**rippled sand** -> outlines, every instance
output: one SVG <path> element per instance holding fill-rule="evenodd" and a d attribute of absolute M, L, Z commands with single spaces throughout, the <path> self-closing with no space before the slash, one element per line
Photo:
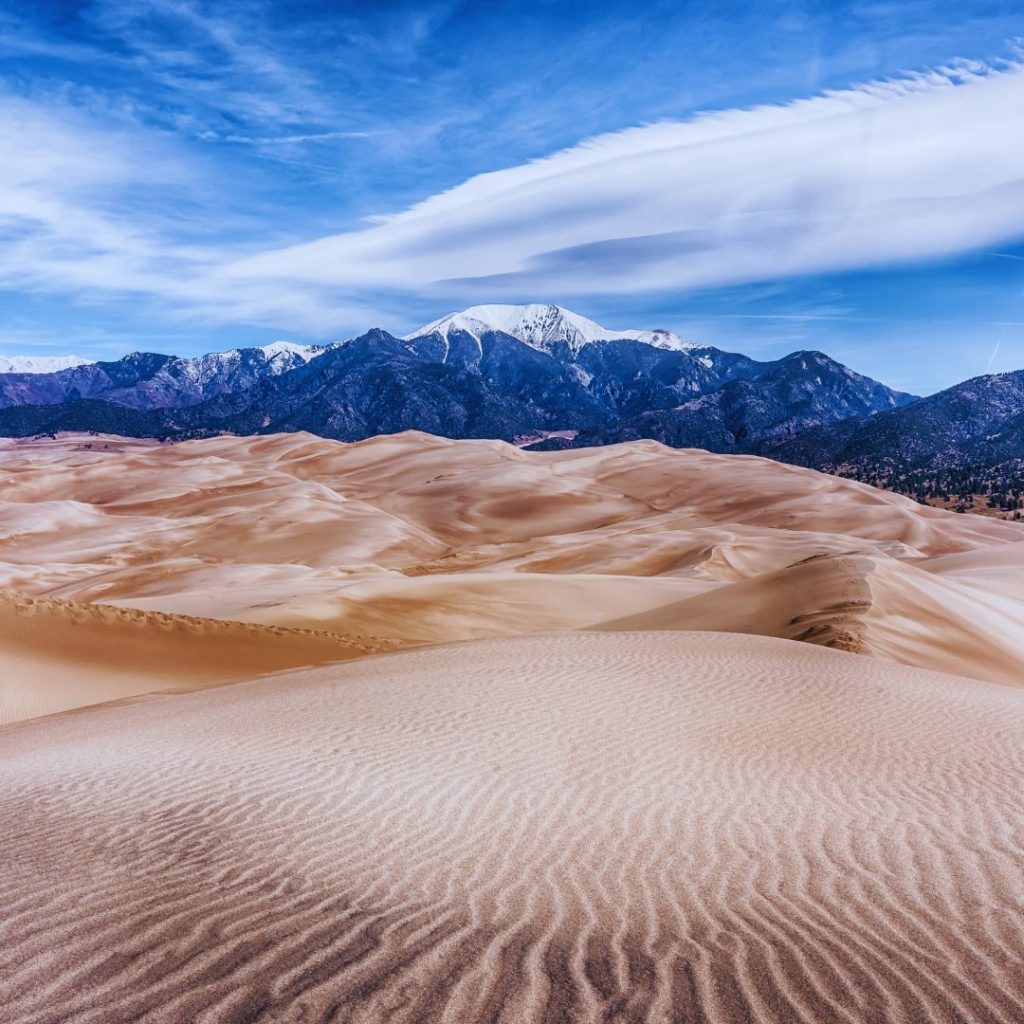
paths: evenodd
<path fill-rule="evenodd" d="M 428 647 L 162 700 L 28 722 L 0 731 L 0 814 L 4 823 L 0 886 L 0 979 L 4 1024 L 393 1021 L 576 1021 L 1017 1023 L 1024 1018 L 1024 696 L 1021 691 L 778 639 L 711 633 L 552 634 Z"/>

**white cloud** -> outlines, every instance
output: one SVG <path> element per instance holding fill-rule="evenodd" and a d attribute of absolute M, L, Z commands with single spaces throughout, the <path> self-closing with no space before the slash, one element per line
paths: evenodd
<path fill-rule="evenodd" d="M 165 132 L 126 122 L 118 125 L 85 112 L 0 95 L 0 288 L 65 295 L 83 303 L 143 298 L 160 316 L 272 325 L 315 336 L 376 323 L 402 327 L 408 316 L 391 318 L 380 297 L 393 310 L 482 299 L 569 299 L 780 280 L 797 275 L 942 257 L 1024 236 L 1024 67 L 1012 63 L 998 70 L 975 64 L 851 88 L 784 105 L 721 112 L 599 136 L 544 159 L 475 177 L 395 215 L 376 218 L 367 228 L 261 253 L 238 239 L 259 225 L 276 232 L 269 207 L 246 209 L 251 197 Z"/>
<path fill-rule="evenodd" d="M 998 69 L 966 62 L 948 69 L 864 85 L 782 105 L 721 112 L 601 136 L 544 159 L 473 178 L 368 228 L 250 257 L 223 270 L 231 280 L 273 279 L 350 290 L 388 286 L 427 295 L 584 295 L 717 286 L 835 270 L 943 257 L 1024 235 L 1024 67 L 1013 63 Z"/>
<path fill-rule="evenodd" d="M 284 278 L 275 282 L 254 279 L 226 284 L 216 273 L 241 251 L 222 240 L 241 219 L 252 230 L 252 219 L 238 214 L 212 166 L 190 154 L 165 132 L 136 125 L 113 126 L 75 108 L 44 105 L 21 98 L 0 95 L 0 254 L 0 287 L 14 292 L 68 296 L 81 305 L 150 300 L 161 319 L 188 317 L 214 322 L 279 323 L 315 334 L 343 323 L 372 322 L 372 307 L 325 296 L 322 290 Z"/>
<path fill-rule="evenodd" d="M 97 278 L 101 288 L 105 274 L 87 265 L 91 262 L 121 265 L 123 274 L 138 273 L 144 260 L 167 262 L 182 257 L 157 228 L 163 218 L 154 204 L 141 215 L 137 207 L 145 197 L 189 194 L 192 168 L 160 134 L 98 128 L 80 114 L 70 110 L 48 109 L 19 98 L 0 97 L 0 202 L 0 275 L 7 284 L 45 285 L 44 270 L 55 272 L 58 281 Z"/>

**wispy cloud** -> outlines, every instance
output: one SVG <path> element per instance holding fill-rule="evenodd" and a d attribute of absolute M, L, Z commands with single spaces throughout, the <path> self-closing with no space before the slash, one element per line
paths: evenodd
<path fill-rule="evenodd" d="M 85 307 L 112 301 L 148 302 L 165 321 L 187 316 L 215 322 L 285 322 L 312 333 L 358 316 L 373 319 L 375 309 L 354 297 L 344 301 L 285 278 L 271 285 L 255 279 L 226 288 L 217 273 L 244 251 L 241 240 L 229 241 L 231 234 L 251 237 L 258 222 L 233 205 L 227 182 L 207 163 L 186 150 L 168 132 L 142 127 L 101 125 L 77 108 L 37 104 L 20 98 L 0 95 L 0 230 L 0 288 L 24 294 L 60 295 Z"/>
<path fill-rule="evenodd" d="M 256 145 L 294 145 L 299 143 L 328 141 L 346 138 L 368 138 L 372 133 L 364 131 L 332 131 L 324 132 L 264 137 L 252 137 L 237 135 L 227 135 L 223 137 L 223 141 Z"/>
<path fill-rule="evenodd" d="M 201 252 L 194 247 L 176 247 L 159 228 L 169 220 L 167 214 L 139 208 L 146 194 L 177 195 L 184 206 L 193 189 L 190 163 L 164 135 L 98 127 L 72 109 L 46 108 L 14 97 L 0 97 L 0 145 L 5 155 L 0 164 L 0 230 L 4 243 L 0 251 L 0 278 L 9 283 L 19 280 L 45 288 L 47 270 L 64 263 L 68 274 L 80 263 L 79 274 L 89 274 L 88 262 L 147 256 L 169 264 L 194 265 Z M 144 170 L 135 158 L 143 144 L 149 157 Z"/>
<path fill-rule="evenodd" d="M 1024 105 L 1024 67 L 1013 64 L 997 69 L 973 63 L 837 91 L 784 105 L 727 111 L 600 136 L 547 158 L 471 179 L 368 228 L 249 258 L 224 269 L 225 279 L 285 279 L 314 286 L 354 289 L 387 284 L 426 294 L 577 295 L 707 287 L 943 257 L 1024 235 L 1024 149 L 1011 129 Z"/>
<path fill-rule="evenodd" d="M 716 314 L 704 314 L 705 317 L 712 318 L 751 320 L 773 320 L 803 322 L 808 321 L 854 320 L 863 320 L 863 317 L 849 314 L 829 313 L 750 314 L 746 313 L 718 313 Z"/>
<path fill-rule="evenodd" d="M 266 39 L 259 23 L 259 8 L 243 3 L 222 3 L 213 8 L 188 0 L 134 0 L 129 5 L 118 0 L 99 0 L 88 9 L 89 20 L 108 37 L 116 37 L 139 69 L 153 82 L 161 83 L 173 92 L 188 90 L 195 102 L 205 97 L 209 104 L 236 119 L 302 124 L 330 114 L 333 110 L 315 81 L 299 66 L 280 55 Z"/>
<path fill-rule="evenodd" d="M 321 145 L 347 140 L 371 150 L 375 126 L 347 127 L 317 88 L 258 32 L 245 33 L 244 8 L 224 7 L 232 16 L 208 17 L 190 0 L 141 0 L 138 5 L 98 3 L 90 16 L 124 41 L 118 60 L 146 68 L 150 80 L 198 95 L 231 115 L 220 123 L 194 112 L 167 123 L 56 96 L 0 97 L 0 288 L 97 303 L 131 296 L 168 318 L 193 317 L 220 323 L 274 324 L 314 334 L 380 322 L 402 327 L 413 309 L 483 298 L 605 302 L 617 296 L 692 292 L 752 282 L 771 283 L 839 270 L 928 260 L 999 245 L 1024 236 L 1024 152 L 1012 127 L 1024 106 L 1024 66 L 969 63 L 825 93 L 790 103 L 727 110 L 603 134 L 549 156 L 470 178 L 396 213 L 375 215 L 361 228 L 288 245 L 313 234 L 310 223 L 353 223 L 332 208 L 304 209 L 302 226 L 293 225 L 286 209 L 273 203 L 288 184 L 273 180 L 262 195 L 245 168 L 206 158 L 207 139 L 303 167 Z M 415 33 L 398 32 L 399 50 L 426 46 L 451 9 L 439 4 Z M 800 321 L 853 318 L 856 312 L 822 308 L 791 316 Z M 326 157 L 316 173 L 334 174 L 344 189 L 346 171 Z M 788 310 L 760 313 L 738 310 L 724 315 L 785 320 Z M 83 60 L 84 43 L 66 59 Z M 372 45 L 391 53 L 386 36 Z"/>

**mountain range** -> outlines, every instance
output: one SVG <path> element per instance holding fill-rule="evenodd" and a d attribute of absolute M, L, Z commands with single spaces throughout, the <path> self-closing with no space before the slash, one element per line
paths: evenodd
<path fill-rule="evenodd" d="M 440 318 L 401 338 L 376 328 L 356 338 L 316 347 L 283 342 L 187 358 L 136 352 L 117 360 L 88 363 L 71 356 L 49 372 L 46 362 L 7 360 L 21 372 L 0 372 L 0 436 L 22 436 L 74 430 L 171 439 L 302 430 L 345 441 L 412 428 L 454 438 L 501 438 L 534 449 L 576 448 L 650 437 L 671 446 L 765 455 L 783 461 L 849 475 L 924 498 L 974 491 L 1002 493 L 1001 507 L 1016 508 L 1024 466 L 1024 371 L 979 377 L 924 399 L 893 390 L 816 351 L 800 351 L 769 362 L 691 342 L 667 330 L 611 330 L 557 305 L 480 305 Z"/>
<path fill-rule="evenodd" d="M 528 444 L 598 444 L 635 437 L 653 437 L 674 445 L 696 445 L 720 451 L 740 451 L 814 427 L 894 409 L 914 400 L 815 352 L 796 353 L 779 360 L 762 361 L 687 341 L 666 330 L 609 330 L 558 305 L 497 306 L 476 306 L 433 322 L 402 338 L 376 328 L 359 337 L 322 347 L 283 343 L 187 358 L 137 352 L 118 360 L 77 365 L 47 373 L 0 373 L 0 435 L 23 436 L 60 430 L 88 430 L 176 439 L 224 432 L 251 433 L 303 430 L 347 441 L 412 428 L 453 437 L 492 437 Z"/>

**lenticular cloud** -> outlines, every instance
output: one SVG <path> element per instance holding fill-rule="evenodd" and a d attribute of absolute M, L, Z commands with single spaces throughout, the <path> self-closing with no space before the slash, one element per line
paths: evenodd
<path fill-rule="evenodd" d="M 262 254 L 231 266 L 226 273 L 234 277 L 280 277 L 327 285 L 441 291 L 456 282 L 461 294 L 475 285 L 490 297 L 537 288 L 574 293 L 723 285 L 767 278 L 940 257 L 1024 235 L 1024 150 L 1014 129 L 1024 105 L 1024 65 L 997 69 L 974 65 L 836 91 L 788 104 L 706 114 L 684 122 L 659 123 L 595 138 L 544 159 L 473 178 L 366 229 Z"/>

